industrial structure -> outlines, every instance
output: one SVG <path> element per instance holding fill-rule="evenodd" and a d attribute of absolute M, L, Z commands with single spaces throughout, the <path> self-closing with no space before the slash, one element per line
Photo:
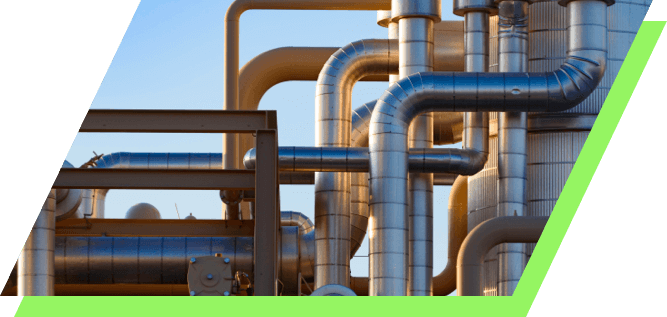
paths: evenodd
<path fill-rule="evenodd" d="M 223 133 L 223 153 L 116 153 L 95 157 L 78 169 L 65 161 L 2 295 L 294 295 L 445 296 L 457 289 L 457 295 L 507 296 L 512 295 L 560 193 L 650 5 L 652 0 L 455 0 L 451 2 L 435 0 L 236 0 L 228 9 L 225 20 L 225 103 L 222 111 L 122 110 L 90 110 L 79 132 L 188 133 Z M 239 18 L 244 11 L 267 10 L 377 10 L 377 24 L 388 29 L 387 39 L 354 39 L 344 47 L 284 47 L 262 53 L 239 70 Z M 144 203 L 130 208 L 125 219 L 105 219 L 105 196 L 109 189 L 166 189 L 219 190 L 224 206 L 221 220 L 163 220 L 155 208 Z M 312 147 L 277 146 L 276 111 L 257 111 L 261 96 L 275 84 L 292 80 L 316 81 L 316 144 Z M 449 262 L 443 272 L 433 272 L 433 186 L 453 185 L 449 200 Z M 280 211 L 279 184 L 315 185 L 315 220 L 296 211 Z M 359 81 L 388 81 L 389 88 L 376 99 L 355 109 L 351 103 L 352 87 Z M 350 275 L 350 261 L 366 236 L 369 240 L 369 277 Z M 441 21 L 441 10 L 451 9 L 465 21 Z M 462 148 L 433 148 L 434 146 L 462 142 Z"/>

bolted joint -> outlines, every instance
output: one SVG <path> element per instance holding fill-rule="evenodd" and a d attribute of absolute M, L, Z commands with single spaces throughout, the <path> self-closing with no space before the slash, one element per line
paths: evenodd
<path fill-rule="evenodd" d="M 499 12 L 496 4 L 494 0 L 453 0 L 453 13 L 459 16 L 464 16 L 468 12 L 486 12 L 491 15 L 495 15 Z"/>
<path fill-rule="evenodd" d="M 391 21 L 396 22 L 403 18 L 413 18 L 418 17 L 431 19 L 436 23 L 441 22 L 441 0 L 392 0 Z"/>
<path fill-rule="evenodd" d="M 564 7 L 568 7 L 567 6 L 570 2 L 577 1 L 582 1 L 580 0 L 558 0 L 558 4 Z M 609 6 L 614 5 L 616 1 L 614 0 L 598 0 L 605 3 Z"/>

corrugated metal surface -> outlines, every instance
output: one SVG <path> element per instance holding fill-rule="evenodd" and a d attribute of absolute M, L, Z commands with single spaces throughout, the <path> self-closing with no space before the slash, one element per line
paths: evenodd
<path fill-rule="evenodd" d="M 528 136 L 528 191 L 527 195 L 528 216 L 543 216 L 550 215 L 589 133 L 588 131 L 551 131 L 549 132 L 531 132 Z M 566 113 L 595 114 L 599 112 L 646 13 L 651 3 L 647 0 L 617 0 L 615 5 L 608 8 L 608 42 L 609 50 L 607 71 L 601 84 L 589 98 Z M 567 51 L 567 20 L 566 9 L 557 4 L 556 0 L 537 0 L 529 7 L 529 71 L 534 72 L 550 71 L 559 67 L 565 59 Z M 491 121 L 490 156 L 484 170 L 469 179 L 469 231 L 483 221 L 496 216 L 497 192 L 497 153 L 498 145 L 494 122 L 497 118 L 497 113 L 492 113 L 490 117 Z M 498 270 L 497 251 L 495 247 L 485 258 L 485 282 L 484 293 L 488 296 L 497 296 Z M 498 17 L 492 17 L 490 23 L 490 72 L 498 72 Z M 527 244 L 527 252 L 530 257 L 534 248 L 534 244 Z"/>
<path fill-rule="evenodd" d="M 469 177 L 468 222 L 468 231 L 472 230 L 475 226 L 484 221 L 492 218 L 496 216 L 498 171 L 498 147 L 497 128 L 494 132 L 492 127 L 490 131 L 491 136 L 489 142 L 489 158 L 483 170 L 474 176 Z M 497 296 L 498 268 L 497 247 L 495 247 L 487 254 L 484 265 L 485 273 L 485 279 L 484 292 L 485 296 Z M 490 43 L 489 72 L 498 72 L 498 17 L 494 16 L 490 18 Z M 491 113 L 489 117 L 491 121 L 497 121 L 497 113 Z"/>

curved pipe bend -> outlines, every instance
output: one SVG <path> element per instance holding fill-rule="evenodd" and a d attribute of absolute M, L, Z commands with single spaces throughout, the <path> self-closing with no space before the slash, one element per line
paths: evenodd
<path fill-rule="evenodd" d="M 458 255 L 457 266 L 457 296 L 483 296 L 482 278 L 484 271 L 483 263 L 485 255 L 495 246 L 504 243 L 537 243 L 548 221 L 549 217 L 522 217 L 507 216 L 503 217 L 497 217 L 483 222 L 476 226 L 467 236 L 462 245 Z"/>
<path fill-rule="evenodd" d="M 568 47 L 568 58 L 560 68 L 550 73 L 451 73 L 431 72 L 417 73 L 400 80 L 385 91 L 379 100 L 373 112 L 369 134 L 370 156 L 370 203 L 371 209 L 370 244 L 382 249 L 384 253 L 372 254 L 370 258 L 370 279 L 372 283 L 389 283 L 406 280 L 408 263 L 405 255 L 408 251 L 407 223 L 408 181 L 408 132 L 411 121 L 422 113 L 441 111 L 486 112 L 550 112 L 563 111 L 574 107 L 590 95 L 600 82 L 605 71 L 607 50 L 606 4 L 600 1 L 576 1 L 568 4 L 568 35 L 570 40 Z M 585 44 L 577 40 L 583 32 L 593 41 Z M 378 265 L 380 263 L 392 263 L 392 266 Z M 470 160 L 471 164 L 479 162 Z"/>

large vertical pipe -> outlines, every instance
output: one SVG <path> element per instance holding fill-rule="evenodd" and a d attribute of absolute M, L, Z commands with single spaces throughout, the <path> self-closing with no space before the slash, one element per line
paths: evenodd
<path fill-rule="evenodd" d="M 464 17 L 464 66 L 466 72 L 489 72 L 490 50 L 490 23 L 489 18 L 491 14 L 498 13 L 493 0 L 458 0 L 453 2 L 453 12 Z M 473 148 L 482 150 L 487 156 L 489 153 L 489 120 L 490 114 L 487 112 L 468 112 L 464 114 L 464 148 Z M 469 183 L 478 183 L 474 180 L 481 174 L 485 173 L 482 171 L 474 176 L 466 178 Z M 490 158 L 489 161 L 495 161 Z M 489 165 L 488 162 L 485 167 Z"/>
<path fill-rule="evenodd" d="M 55 259 L 54 255 L 55 241 L 55 219 L 56 189 L 51 189 L 33 226 L 30 234 L 25 244 L 18 261 L 18 296 L 54 296 L 54 267 Z"/>
<path fill-rule="evenodd" d="M 527 126 L 527 112 L 500 112 L 498 120 L 498 201 L 497 216 L 526 216 L 526 190 Z M 527 72 L 528 31 L 527 33 L 528 3 L 524 1 L 502 1 L 499 5 L 499 18 L 498 22 L 499 42 L 499 72 Z M 523 244 L 502 244 L 498 248 L 499 275 L 498 280 L 498 296 L 511 296 L 515 290 L 524 269 L 525 257 L 525 249 Z"/>
<path fill-rule="evenodd" d="M 421 177 L 414 177 L 412 184 L 417 192 L 413 194 L 415 209 L 419 210 L 413 223 L 419 226 L 421 235 L 412 239 L 413 244 L 408 241 L 408 214 L 403 207 L 408 201 L 392 202 L 371 207 L 369 264 L 370 268 L 369 291 L 370 296 L 385 295 L 406 295 L 410 288 L 410 294 L 431 295 L 432 263 L 432 222 L 430 231 L 426 226 L 426 220 L 432 213 L 432 174 L 426 174 Z M 440 21 L 440 1 L 434 0 L 414 1 L 392 0 L 392 21 L 398 21 L 399 39 L 399 76 L 403 77 L 416 72 L 433 70 L 433 24 Z M 432 146 L 432 115 L 426 115 L 423 119 L 416 120 L 414 132 L 418 132 L 413 138 L 412 146 L 427 147 Z M 416 260 L 409 266 L 408 255 L 411 248 Z M 408 286 L 408 276 L 415 282 Z M 382 168 L 393 168 L 387 165 Z"/>
<path fill-rule="evenodd" d="M 391 48 L 392 43 L 388 40 L 361 40 L 345 46 L 332 55 L 323 68 L 318 78 L 316 97 L 316 145 L 322 147 L 349 147 L 351 140 L 351 120 L 352 116 L 351 97 L 352 86 L 367 74 L 386 74 L 392 72 L 392 66 L 398 58 Z M 350 215 L 351 179 L 349 173 L 337 172 L 317 172 L 315 176 L 315 224 L 318 229 L 315 234 L 317 250 L 315 288 L 330 284 L 349 286 L 350 232 Z"/>

